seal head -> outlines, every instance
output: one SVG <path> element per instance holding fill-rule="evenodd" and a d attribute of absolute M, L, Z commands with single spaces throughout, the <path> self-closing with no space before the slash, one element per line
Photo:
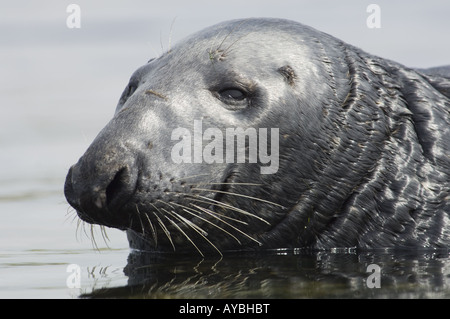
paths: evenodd
<path fill-rule="evenodd" d="M 370 55 L 333 37 L 293 21 L 274 19 L 248 19 L 228 21 L 208 28 L 189 37 L 161 56 L 148 62 L 134 73 L 120 99 L 114 116 L 75 165 L 70 168 L 65 185 L 66 199 L 86 222 L 127 230 L 131 247 L 158 251 L 197 252 L 295 247 L 325 248 L 338 247 L 376 248 L 381 247 L 448 247 L 450 243 L 450 159 L 449 80 L 443 77 L 426 75 L 393 62 Z"/>

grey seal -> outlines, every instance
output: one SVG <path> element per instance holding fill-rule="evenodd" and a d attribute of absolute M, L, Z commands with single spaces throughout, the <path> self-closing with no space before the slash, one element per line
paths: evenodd
<path fill-rule="evenodd" d="M 120 99 L 114 116 L 75 165 L 68 172 L 64 189 L 67 200 L 83 221 L 126 230 L 131 247 L 152 251 L 198 253 L 285 248 L 329 249 L 334 247 L 381 248 L 444 248 L 450 246 L 450 160 L 449 79 L 443 76 L 426 74 L 394 62 L 371 55 L 331 36 L 296 22 L 278 19 L 255 18 L 229 21 L 212 26 L 190 36 L 159 57 L 151 60 L 134 72 Z M 240 128 L 245 134 L 244 143 L 221 147 L 229 128 Z M 266 147 L 262 153 L 252 152 L 250 131 L 259 134 L 256 147 Z M 265 173 L 260 169 L 270 166 L 266 157 L 279 152 L 272 172 Z M 263 128 L 267 129 L 265 145 L 260 144 Z M 196 153 L 210 156 L 196 161 Z M 245 152 L 244 161 L 238 159 L 238 152 Z"/>

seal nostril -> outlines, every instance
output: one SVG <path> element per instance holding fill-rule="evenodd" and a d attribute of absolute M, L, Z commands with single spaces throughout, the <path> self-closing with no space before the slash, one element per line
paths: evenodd
<path fill-rule="evenodd" d="M 114 201 L 123 197 L 129 188 L 129 176 L 128 171 L 126 167 L 124 167 L 117 171 L 114 177 L 106 189 L 106 205 L 109 206 Z"/>

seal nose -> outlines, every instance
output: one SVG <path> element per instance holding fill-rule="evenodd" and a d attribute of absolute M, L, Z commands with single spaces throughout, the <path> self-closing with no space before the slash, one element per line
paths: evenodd
<path fill-rule="evenodd" d="M 114 213 L 118 212 L 129 200 L 134 193 L 137 181 L 137 172 L 132 164 L 126 163 L 111 165 L 97 165 L 91 163 L 88 158 L 82 157 L 79 162 L 70 168 L 66 178 L 64 189 L 65 196 L 69 204 L 76 209 L 80 218 L 90 223 L 94 223 L 114 227 L 120 224 L 120 219 L 126 219 L 126 216 L 120 216 Z"/>

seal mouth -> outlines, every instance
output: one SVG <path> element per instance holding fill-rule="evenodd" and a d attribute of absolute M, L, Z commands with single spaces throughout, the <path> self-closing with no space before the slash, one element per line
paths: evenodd
<path fill-rule="evenodd" d="M 184 250 L 197 250 L 203 257 L 203 250 L 214 250 L 220 253 L 225 250 L 250 249 L 262 246 L 261 230 L 266 230 L 272 227 L 270 222 L 254 211 L 241 208 L 239 204 L 243 201 L 254 201 L 253 206 L 258 208 L 258 204 L 269 205 L 273 208 L 282 206 L 264 199 L 244 194 L 233 187 L 260 187 L 261 185 L 253 183 L 236 182 L 240 174 L 231 171 L 222 182 L 200 182 L 188 184 L 185 180 L 178 182 L 184 185 L 184 189 L 166 193 L 174 195 L 149 202 L 148 200 L 135 205 L 134 209 L 130 214 L 130 222 L 127 231 L 130 241 L 131 248 L 142 250 L 165 252 Z"/>

